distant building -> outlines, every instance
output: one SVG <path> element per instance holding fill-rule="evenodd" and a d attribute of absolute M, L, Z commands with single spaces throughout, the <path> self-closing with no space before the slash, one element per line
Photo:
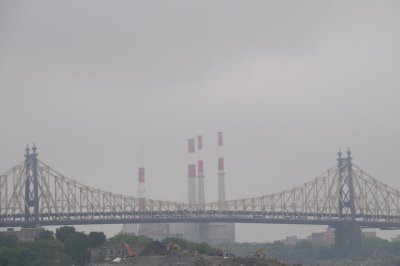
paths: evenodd
<path fill-rule="evenodd" d="M 283 243 L 287 245 L 293 245 L 297 244 L 300 240 L 297 236 L 290 236 L 288 237 L 287 237 L 281 241 Z"/>
<path fill-rule="evenodd" d="M 160 241 L 168 237 L 184 238 L 185 231 L 184 224 L 176 223 L 171 223 L 169 224 L 163 223 L 161 224 L 139 224 L 141 225 L 133 224 L 124 224 L 122 231 L 124 233 L 133 233 L 137 235 L 147 236 L 152 239 Z"/>
<path fill-rule="evenodd" d="M 128 251 L 124 248 L 122 244 L 112 245 L 106 244 L 106 246 L 98 248 L 90 248 L 88 249 L 90 265 L 94 263 L 100 263 L 106 260 L 113 260 L 116 258 L 124 258 L 128 256 Z M 145 245 L 130 247 L 136 254 L 138 256 L 163 256 L 167 254 L 167 250 L 166 246 L 161 243 L 162 242 L 154 241 L 150 243 Z"/>
<path fill-rule="evenodd" d="M 135 224 L 124 224 L 122 232 L 125 233 L 133 233 L 137 235 L 141 235 L 146 236 L 152 239 L 160 241 L 169 237 L 175 237 L 185 239 L 194 242 L 205 242 L 212 245 L 218 245 L 226 242 L 231 243 L 235 243 L 235 225 L 232 223 L 186 223 L 188 224 L 180 223 L 171 223 L 165 224 L 140 224 L 139 226 Z"/>
<path fill-rule="evenodd" d="M 155 240 L 161 240 L 168 237 L 179 237 L 194 242 L 205 242 L 212 245 L 217 245 L 225 243 L 235 243 L 235 223 L 213 223 L 203 222 L 198 223 L 142 224 L 123 224 L 123 233 L 132 233 L 149 237 Z M 202 154 L 203 146 L 202 135 L 197 135 L 197 145 L 198 153 L 196 156 L 196 138 L 188 138 L 188 204 L 205 204 L 204 187 L 204 164 Z M 217 159 L 218 171 L 217 175 L 218 179 L 218 201 L 222 205 L 218 206 L 223 210 L 226 208 L 223 203 L 226 201 L 225 196 L 225 181 L 224 160 L 222 148 L 223 148 L 223 141 L 222 132 L 218 132 L 218 142 L 219 156 Z M 140 166 L 138 174 L 138 179 L 139 211 L 145 211 L 145 175 L 144 168 Z"/>
<path fill-rule="evenodd" d="M 400 241 L 400 235 L 395 236 L 397 237 L 391 238 L 391 242 L 393 242 Z"/>
<path fill-rule="evenodd" d="M 1 232 L 7 234 L 12 234 L 16 236 L 17 236 L 18 240 L 23 241 L 33 241 L 39 237 L 39 233 L 45 229 L 41 228 L 22 228 L 18 231 L 14 231 L 14 228 L 8 228 L 6 232 Z"/>
<path fill-rule="evenodd" d="M 370 231 L 362 231 L 362 233 L 361 233 L 363 237 L 370 238 L 378 237 L 376 235 L 376 232 Z"/>
<path fill-rule="evenodd" d="M 123 224 L 122 233 L 133 233 L 137 235 L 147 236 L 148 237 L 155 240 L 161 240 L 168 237 L 182 237 L 184 233 L 184 224 L 152 223 L 144 223 L 140 224 Z M 145 205 L 145 171 L 144 167 L 139 167 L 138 172 L 138 184 L 139 206 L 139 211 L 145 211 L 146 206 Z"/>
<path fill-rule="evenodd" d="M 335 238 L 335 230 L 331 228 L 329 226 L 325 232 L 321 232 L 313 233 L 308 238 L 309 240 L 317 242 L 334 242 Z"/>
<path fill-rule="evenodd" d="M 321 232 L 313 233 L 308 238 L 309 240 L 319 242 L 317 241 L 334 242 L 335 240 L 335 230 L 332 228 L 328 227 L 326 231 L 325 232 Z M 361 234 L 364 238 L 365 237 L 369 238 L 376 237 L 376 232 L 372 231 L 362 231 Z"/>
<path fill-rule="evenodd" d="M 235 224 L 233 223 L 205 223 L 205 225 L 202 229 L 200 226 L 200 236 L 202 236 L 203 237 L 199 239 L 195 242 L 205 242 L 212 245 L 218 245 L 224 243 L 234 243 L 235 241 Z"/>
<path fill-rule="evenodd" d="M 95 263 L 102 262 L 106 260 L 111 260 L 115 258 L 121 258 L 125 256 L 124 251 L 121 245 L 115 245 L 113 246 L 109 246 L 98 248 L 89 248 L 88 250 L 90 263 Z"/>
<path fill-rule="evenodd" d="M 169 225 L 167 224 L 154 224 L 151 223 L 147 224 L 138 224 L 138 233 L 136 234 L 146 236 L 156 240 L 160 240 L 164 238 L 165 236 L 169 234 Z"/>

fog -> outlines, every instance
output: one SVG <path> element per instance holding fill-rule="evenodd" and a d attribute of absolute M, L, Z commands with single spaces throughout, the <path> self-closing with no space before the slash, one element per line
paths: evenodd
<path fill-rule="evenodd" d="M 400 3 L 396 1 L 135 1 L 24 1 L 0 0 L 0 7 L 0 173 L 4 172 L 22 160 L 26 144 L 36 143 L 40 159 L 67 176 L 89 186 L 121 194 L 137 196 L 137 168 L 142 165 L 146 170 L 146 194 L 148 198 L 187 202 L 186 152 L 187 138 L 202 134 L 204 139 L 206 202 L 217 200 L 217 131 L 224 131 L 224 144 L 227 200 L 265 195 L 291 188 L 313 179 L 335 164 L 337 150 L 351 148 L 355 164 L 381 181 L 399 190 L 398 168 L 400 145 L 399 136 L 400 86 Z M 236 226 L 237 241 L 270 241 L 290 235 L 305 236 L 324 227 L 249 224 Z M 106 231 L 110 236 L 122 229 L 120 225 L 90 227 Z M 399 231 L 379 232 L 379 236 L 390 237 Z"/>

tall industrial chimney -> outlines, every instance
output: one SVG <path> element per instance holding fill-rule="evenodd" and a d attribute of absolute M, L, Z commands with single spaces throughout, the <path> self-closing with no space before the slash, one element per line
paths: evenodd
<path fill-rule="evenodd" d="M 139 212 L 145 213 L 144 212 L 146 208 L 145 189 L 145 171 L 144 167 L 139 167 L 138 170 L 138 200 L 137 204 Z M 137 233 L 138 235 L 142 235 L 146 230 L 146 224 L 123 224 L 123 229 L 121 230 L 125 233 Z"/>
<path fill-rule="evenodd" d="M 199 204 L 203 204 L 205 203 L 204 186 L 204 172 L 203 153 L 202 155 L 203 147 L 203 140 L 201 135 L 199 135 L 198 137 L 197 135 L 198 153 L 197 169 L 198 187 L 198 202 Z"/>
<path fill-rule="evenodd" d="M 138 172 L 138 188 L 139 206 L 139 211 L 145 211 L 145 171 L 144 167 L 139 167 Z"/>
<path fill-rule="evenodd" d="M 218 132 L 218 147 L 219 151 L 218 164 L 218 201 L 221 202 L 225 201 L 225 188 L 224 175 L 225 177 L 224 166 L 223 147 L 223 132 Z"/>
<path fill-rule="evenodd" d="M 168 234 L 168 230 L 169 230 L 168 224 L 163 224 L 159 223 L 157 224 L 144 223 L 142 224 L 137 224 L 137 234 L 147 236 L 151 238 L 156 238 L 162 235 Z M 143 167 L 139 167 L 138 170 L 138 186 L 139 208 L 139 212 L 142 212 L 143 216 L 146 210 L 146 206 L 145 185 L 145 168 Z M 132 233 L 132 231 L 126 231 L 124 232 Z"/>
<path fill-rule="evenodd" d="M 189 140 L 188 138 L 188 203 L 191 204 L 195 204 L 197 203 L 196 178 L 196 171 L 195 150 L 195 140 L 194 138 L 190 138 Z"/>

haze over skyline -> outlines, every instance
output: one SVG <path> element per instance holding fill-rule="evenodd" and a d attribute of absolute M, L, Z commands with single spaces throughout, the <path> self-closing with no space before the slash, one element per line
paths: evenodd
<path fill-rule="evenodd" d="M 34 143 L 38 146 L 39 158 L 66 176 L 92 187 L 126 195 L 137 196 L 137 168 L 143 166 L 146 170 L 147 198 L 187 202 L 186 153 L 186 139 L 200 134 L 204 135 L 205 189 L 206 202 L 217 201 L 217 131 L 224 131 L 226 199 L 235 199 L 270 194 L 291 188 L 313 179 L 336 163 L 336 154 L 339 148 L 352 150 L 355 163 L 380 181 L 398 189 L 400 185 L 397 173 L 400 147 L 399 103 L 400 21 L 398 1 L 338 1 L 332 2 L 310 1 L 253 1 L 136 1 L 4 1 L 0 2 L 0 95 L 1 141 L 0 172 L 4 172 L 23 159 L 25 145 Z M 325 227 L 237 224 L 237 241 L 270 241 L 294 234 L 302 236 Z M 121 226 L 102 227 L 110 234 L 119 231 Z M 379 232 L 383 236 L 396 235 L 399 231 Z"/>

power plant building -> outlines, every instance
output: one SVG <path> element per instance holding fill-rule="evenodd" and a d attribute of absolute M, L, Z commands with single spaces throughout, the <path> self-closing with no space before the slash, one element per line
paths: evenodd
<path fill-rule="evenodd" d="M 231 243 L 235 242 L 235 223 L 210 223 L 204 222 L 202 223 L 193 223 L 181 224 L 177 223 L 163 224 L 123 224 L 123 232 L 128 233 L 135 233 L 139 235 L 144 235 L 154 239 L 160 240 L 169 237 L 181 237 L 187 240 L 195 242 L 205 242 L 214 245 L 218 245 L 224 243 Z M 196 151 L 196 138 L 192 138 L 188 139 L 188 163 L 187 168 L 188 190 L 188 204 L 205 204 L 204 168 L 203 147 L 203 138 L 200 134 L 197 138 L 197 154 Z M 223 132 L 218 132 L 218 146 L 219 155 L 217 159 L 218 170 L 217 174 L 218 196 L 219 208 L 224 211 L 225 193 L 225 175 L 223 151 Z M 138 190 L 139 198 L 139 209 L 144 208 L 145 200 L 145 186 L 144 167 L 139 168 Z"/>

